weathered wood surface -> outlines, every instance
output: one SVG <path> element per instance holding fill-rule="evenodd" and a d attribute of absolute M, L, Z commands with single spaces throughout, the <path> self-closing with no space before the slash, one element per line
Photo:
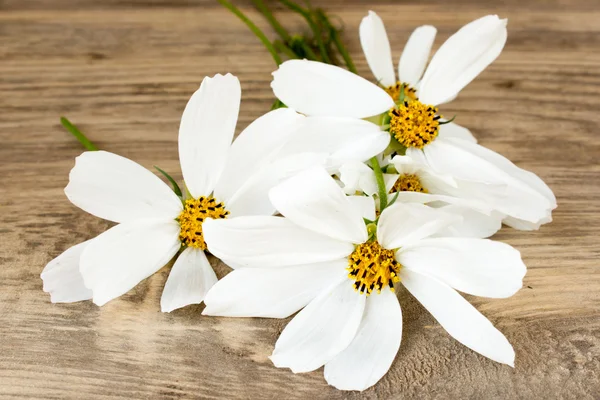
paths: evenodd
<path fill-rule="evenodd" d="M 523 290 L 508 300 L 473 299 L 473 303 L 506 334 L 517 352 L 516 369 L 491 362 L 455 342 L 406 291 L 400 293 L 405 329 L 401 349 L 389 373 L 373 388 L 360 394 L 337 391 L 326 385 L 321 371 L 299 375 L 273 367 L 267 358 L 286 320 L 208 318 L 200 315 L 203 306 L 191 306 L 167 315 L 160 312 L 159 299 L 170 265 L 121 298 L 99 308 L 89 302 L 67 305 L 51 305 L 38 276 L 45 264 L 68 247 L 103 231 L 110 225 L 73 207 L 62 193 L 75 158 L 82 149 L 61 127 L 57 117 L 67 115 L 102 148 L 124 155 L 150 168 L 155 163 L 180 178 L 176 143 L 179 118 L 189 95 L 196 89 L 203 76 L 227 71 L 238 75 L 244 92 L 238 131 L 269 108 L 272 98 L 268 85 L 274 65 L 265 50 L 237 19 L 213 2 L 196 0 L 0 0 L 0 396 L 4 398 L 77 399 L 106 398 L 345 398 L 600 399 L 600 184 L 600 11 L 596 2 L 584 0 L 520 1 L 444 1 L 320 2 L 346 22 L 346 39 L 361 72 L 370 77 L 357 37 L 358 22 L 370 7 L 386 20 L 396 60 L 412 27 L 432 23 L 440 29 L 436 47 L 459 26 L 491 11 L 509 18 L 509 40 L 502 56 L 443 111 L 472 129 L 482 143 L 539 174 L 555 191 L 559 203 L 554 222 L 535 233 L 504 230 L 496 237 L 519 248 L 529 269 Z M 237 1 L 249 15 L 266 28 L 248 2 Z M 301 21 L 281 10 L 278 14 L 292 25 Z M 221 277 L 229 268 L 212 260 Z"/>

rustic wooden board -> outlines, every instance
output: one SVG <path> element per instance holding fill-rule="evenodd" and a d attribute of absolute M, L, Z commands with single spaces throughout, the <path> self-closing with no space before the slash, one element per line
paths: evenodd
<path fill-rule="evenodd" d="M 507 399 L 600 398 L 600 247 L 597 235 L 600 223 L 600 16 L 597 2 L 584 0 L 496 1 L 321 1 L 322 5 L 346 21 L 346 39 L 361 72 L 370 77 L 357 40 L 357 24 L 370 7 L 386 20 L 396 59 L 411 29 L 420 24 L 435 24 L 440 31 L 436 47 L 459 26 L 486 13 L 498 13 L 509 18 L 509 39 L 502 57 L 443 111 L 472 129 L 483 143 L 543 177 L 555 191 L 559 203 L 554 222 L 537 232 L 502 231 L 496 237 L 519 248 L 529 269 L 523 290 L 508 300 L 472 299 L 474 304 L 508 336 L 517 353 L 515 370 L 492 362 L 456 343 L 406 291 L 400 293 L 405 328 L 402 347 L 389 373 L 373 388 L 360 394 L 337 391 L 327 386 L 320 371 L 299 375 L 273 367 L 267 357 L 287 320 L 207 318 L 200 315 L 203 306 L 191 306 L 167 315 L 160 312 L 159 299 L 170 265 L 122 297 L 100 309 L 89 302 L 54 306 L 43 291 L 39 274 L 46 263 L 68 247 L 103 232 L 110 224 L 86 214 L 69 203 L 62 192 L 80 147 L 59 125 L 58 116 L 67 114 L 102 148 L 124 155 L 150 168 L 155 163 L 180 178 L 176 141 L 179 118 L 189 95 L 196 89 L 203 76 L 228 71 L 240 77 L 244 94 L 238 131 L 268 109 L 273 99 L 268 86 L 274 65 L 266 52 L 242 24 L 214 2 L 195 0 L 0 0 L 0 396 L 4 398 L 75 399 L 108 398 L 440 398 Z M 248 2 L 236 2 L 266 29 Z M 299 19 L 280 11 L 287 23 L 300 26 Z M 221 277 L 229 268 L 212 260 Z"/>

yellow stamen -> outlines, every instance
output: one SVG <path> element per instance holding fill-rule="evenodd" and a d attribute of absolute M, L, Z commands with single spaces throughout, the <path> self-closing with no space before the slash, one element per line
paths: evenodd
<path fill-rule="evenodd" d="M 207 247 L 203 237 L 202 228 L 202 224 L 206 218 L 211 218 L 215 219 L 226 218 L 229 213 L 224 207 L 224 204 L 216 201 L 213 197 L 205 197 L 203 196 L 197 199 L 190 199 L 185 201 L 184 209 L 180 214 L 178 218 L 180 226 L 180 240 L 184 246 L 197 248 L 203 250 Z"/>
<path fill-rule="evenodd" d="M 439 129 L 439 120 L 441 116 L 436 115 L 438 111 L 437 107 L 424 104 L 417 100 L 414 100 L 409 102 L 405 101 L 396 108 L 392 108 L 389 112 L 390 120 L 390 126 L 389 131 L 403 146 L 421 148 L 430 143 L 437 137 Z"/>
<path fill-rule="evenodd" d="M 416 89 L 408 85 L 407 83 L 397 82 L 396 84 L 385 88 L 385 91 L 393 98 L 394 102 L 398 102 L 400 97 L 400 90 L 403 84 L 404 86 L 404 94 L 406 98 L 413 100 L 417 99 L 416 93 Z"/>
<path fill-rule="evenodd" d="M 419 192 L 424 193 L 428 193 L 427 189 L 423 187 L 419 178 L 416 174 L 403 174 L 398 177 L 394 185 L 390 191 L 392 193 L 405 191 Z"/>
<path fill-rule="evenodd" d="M 376 241 L 370 241 L 357 246 L 352 254 L 348 257 L 349 271 L 348 277 L 354 281 L 354 288 L 361 293 L 366 293 L 367 297 L 375 289 L 379 294 L 384 287 L 389 286 L 390 290 L 394 291 L 394 283 L 400 282 L 399 273 L 402 265 L 395 260 L 395 251 L 385 249 Z"/>

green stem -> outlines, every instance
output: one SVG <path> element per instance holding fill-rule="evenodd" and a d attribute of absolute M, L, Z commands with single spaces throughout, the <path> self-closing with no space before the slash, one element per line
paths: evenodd
<path fill-rule="evenodd" d="M 380 213 L 387 207 L 387 192 L 383 175 L 379 162 L 376 156 L 372 158 L 371 157 L 370 162 L 376 179 L 380 204 Z"/>
<path fill-rule="evenodd" d="M 298 44 L 302 49 L 306 58 L 310 60 L 317 61 L 321 61 L 321 60 L 317 55 L 311 48 L 304 38 L 302 37 L 292 37 L 291 42 L 293 44 Z"/>
<path fill-rule="evenodd" d="M 281 108 L 286 107 L 285 104 L 278 99 L 276 99 L 271 107 L 271 110 L 275 110 Z"/>
<path fill-rule="evenodd" d="M 354 72 L 352 73 L 358 74 L 358 71 L 351 57 L 343 44 L 340 36 L 338 31 L 334 29 L 332 32 L 333 41 L 342 57 L 349 71 Z"/>
<path fill-rule="evenodd" d="M 339 32 L 331 23 L 329 19 L 326 15 L 322 10 L 317 10 L 323 22 L 330 31 L 330 35 L 335 45 L 343 59 L 349 71 L 358 74 L 358 72 L 352 59 L 341 39 Z"/>
<path fill-rule="evenodd" d="M 228 9 L 247 25 L 250 30 L 258 37 L 270 53 L 276 64 L 279 65 L 283 62 L 273 45 L 260 29 L 249 19 L 236 7 L 227 0 L 218 0 L 220 4 Z"/>
<path fill-rule="evenodd" d="M 275 40 L 273 43 L 275 48 L 281 53 L 285 53 L 290 59 L 296 59 L 300 58 L 293 50 L 280 40 Z"/>
<path fill-rule="evenodd" d="M 179 197 L 182 198 L 182 192 L 176 181 L 166 172 L 157 166 L 155 164 L 154 168 L 156 169 L 172 184 L 174 193 Z"/>
<path fill-rule="evenodd" d="M 325 38 L 324 45 L 330 59 L 330 64 L 338 66 L 340 63 L 337 57 L 334 46 L 333 48 L 335 30 L 331 28 L 333 28 L 328 22 L 325 12 L 321 9 L 314 9 L 313 13 L 316 19 L 318 25 L 322 27 L 324 33 L 323 37 Z"/>
<path fill-rule="evenodd" d="M 293 11 L 303 16 L 307 22 L 310 28 L 313 32 L 318 45 L 321 55 L 323 63 L 330 63 L 330 59 L 324 44 L 320 27 L 315 23 L 313 19 L 310 11 L 305 9 L 292 1 L 288 0 L 281 0 L 279 1 Z"/>
<path fill-rule="evenodd" d="M 266 6 L 262 0 L 252 0 L 257 8 L 265 17 L 284 42 L 286 43 L 290 40 L 290 35 L 287 31 L 277 20 L 271 12 L 269 8 Z"/>
<path fill-rule="evenodd" d="M 68 131 L 89 151 L 97 151 L 98 149 L 82 132 L 65 117 L 60 117 L 60 121 L 64 128 Z"/>

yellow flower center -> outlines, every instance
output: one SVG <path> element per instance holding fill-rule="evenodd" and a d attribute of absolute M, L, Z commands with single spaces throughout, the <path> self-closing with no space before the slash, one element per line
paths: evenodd
<path fill-rule="evenodd" d="M 357 246 L 352 254 L 348 257 L 349 271 L 348 277 L 354 281 L 355 290 L 364 293 L 368 296 L 375 289 L 379 294 L 384 287 L 389 286 L 390 290 L 394 291 L 394 283 L 400 282 L 399 273 L 402 265 L 395 260 L 395 251 L 385 249 L 376 241 L 370 241 Z"/>
<path fill-rule="evenodd" d="M 180 226 L 180 240 L 184 246 L 197 248 L 203 250 L 207 247 L 203 237 L 202 228 L 202 224 L 206 218 L 214 218 L 212 219 L 226 218 L 229 213 L 224 207 L 224 204 L 216 201 L 213 197 L 205 197 L 203 196 L 197 199 L 190 199 L 185 201 L 184 209 L 180 214 L 178 218 Z"/>
<path fill-rule="evenodd" d="M 404 92 L 405 98 L 408 98 L 412 100 L 416 100 L 417 98 L 416 93 L 416 89 L 408 85 L 407 83 L 397 82 L 396 84 L 385 88 L 385 91 L 393 98 L 394 102 L 398 102 L 400 97 L 400 90 L 404 84 Z"/>
<path fill-rule="evenodd" d="M 421 103 L 418 99 L 409 102 L 405 101 L 396 108 L 392 108 L 389 112 L 390 120 L 390 126 L 389 131 L 403 146 L 421 148 L 430 143 L 437 137 L 439 129 L 439 120 L 441 116 L 436 115 L 438 111 L 437 107 Z"/>
<path fill-rule="evenodd" d="M 403 174 L 398 177 L 394 185 L 390 191 L 392 193 L 405 191 L 419 192 L 424 193 L 428 193 L 427 189 L 423 187 L 419 178 L 416 174 Z"/>

